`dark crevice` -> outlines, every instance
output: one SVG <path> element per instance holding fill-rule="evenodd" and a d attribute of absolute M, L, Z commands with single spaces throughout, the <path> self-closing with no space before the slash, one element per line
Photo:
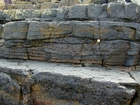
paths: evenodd
<path fill-rule="evenodd" d="M 134 105 L 134 104 L 138 98 L 140 98 L 138 95 L 138 92 L 136 91 L 132 99 L 131 100 L 131 101 L 129 105 Z"/>
<path fill-rule="evenodd" d="M 131 73 L 129 72 L 128 71 L 129 76 L 133 79 L 135 80 L 135 79 Z"/>
<path fill-rule="evenodd" d="M 22 89 L 22 85 L 20 85 L 20 99 L 22 102 L 23 98 L 23 94 Z"/>

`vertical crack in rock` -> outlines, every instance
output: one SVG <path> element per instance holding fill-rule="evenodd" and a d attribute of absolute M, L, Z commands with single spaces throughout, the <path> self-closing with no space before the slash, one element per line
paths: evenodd
<path fill-rule="evenodd" d="M 128 105 L 136 105 L 135 102 L 139 97 L 138 94 L 137 89 L 132 99 L 131 100 L 130 104 Z"/>
<path fill-rule="evenodd" d="M 133 96 L 129 105 L 138 105 L 136 103 L 138 99 L 140 99 L 138 92 L 139 90 L 139 86 L 136 86 L 134 87 L 136 91 L 135 92 L 134 96 Z M 133 79 L 136 80 L 130 72 L 128 72 L 129 76 Z M 139 102 L 139 104 L 140 104 L 140 103 Z"/>
<path fill-rule="evenodd" d="M 23 99 L 23 94 L 22 89 L 22 85 L 19 84 L 20 88 L 20 101 L 24 100 Z"/>
<path fill-rule="evenodd" d="M 28 61 L 30 59 L 28 49 L 26 45 L 25 47 L 26 52 L 27 56 Z M 27 40 L 27 36 L 29 31 L 29 27 L 30 23 L 28 23 L 28 29 L 26 30 L 28 30 L 26 34 L 26 38 Z"/>

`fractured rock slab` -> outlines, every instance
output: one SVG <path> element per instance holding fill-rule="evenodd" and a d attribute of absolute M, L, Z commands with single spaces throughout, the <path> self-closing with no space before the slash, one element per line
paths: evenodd
<path fill-rule="evenodd" d="M 23 88 L 22 94 L 24 95 L 29 94 L 28 96 L 32 95 L 33 100 L 35 104 L 42 103 L 46 104 L 48 103 L 56 105 L 56 101 L 61 104 L 73 103 L 77 105 L 82 104 L 101 105 L 99 104 L 102 103 L 110 105 L 126 105 L 126 103 L 130 103 L 130 102 L 132 98 L 135 93 L 135 89 L 133 88 L 127 88 L 125 85 L 129 86 L 134 87 L 138 84 L 128 73 L 119 71 L 109 70 L 105 68 L 96 67 L 92 68 L 86 67 L 74 67 L 71 65 L 58 64 L 53 64 L 44 62 L 32 61 L 18 61 L 12 62 L 5 60 L 0 60 L 0 70 L 2 74 L 3 72 L 3 76 L 8 73 L 8 76 L 12 76 L 12 79 L 17 81 L 17 83 L 27 83 L 22 85 L 22 90 Z M 29 85 L 30 86 L 31 86 L 32 91 L 28 90 Z M 26 100 L 22 100 L 23 104 Z M 6 89 L 5 89 L 1 91 L 6 91 Z M 32 79 L 27 79 L 30 78 Z M 24 87 L 26 86 L 27 88 Z"/>

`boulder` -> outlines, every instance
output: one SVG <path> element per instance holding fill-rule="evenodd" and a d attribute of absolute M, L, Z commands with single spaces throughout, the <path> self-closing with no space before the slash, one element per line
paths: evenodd
<path fill-rule="evenodd" d="M 4 38 L 5 40 L 14 39 L 16 40 L 17 38 L 18 40 L 25 39 L 26 38 L 28 30 L 28 26 L 27 22 L 11 22 L 6 24 L 5 25 L 3 30 L 4 34 L 3 32 L 4 35 Z"/>
<path fill-rule="evenodd" d="M 107 11 L 110 17 L 117 18 L 124 18 L 125 14 L 124 16 L 124 4 L 119 2 L 118 3 L 114 2 L 112 2 L 108 4 Z"/>
<path fill-rule="evenodd" d="M 103 6 L 99 4 L 92 4 L 88 5 L 88 14 L 89 18 L 98 18 L 103 12 Z"/>
<path fill-rule="evenodd" d="M 70 20 L 71 19 L 87 19 L 88 18 L 87 15 L 87 6 L 82 4 L 78 4 L 76 5 L 70 6 L 68 14 Z"/>

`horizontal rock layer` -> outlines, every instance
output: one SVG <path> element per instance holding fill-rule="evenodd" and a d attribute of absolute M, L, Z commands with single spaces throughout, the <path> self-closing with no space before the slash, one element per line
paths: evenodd
<path fill-rule="evenodd" d="M 139 98 L 139 88 L 136 87 L 139 86 L 139 72 L 133 72 L 129 73 L 120 71 L 117 71 L 105 68 L 96 67 L 92 68 L 82 67 L 75 67 L 71 65 L 55 64 L 48 63 L 44 62 L 30 61 L 9 61 L 0 59 L 0 104 L 3 105 L 59 105 L 113 105 L 129 105 L 135 103 L 140 104 Z M 137 95 L 137 97 L 133 96 Z M 135 78 L 136 80 L 132 79 Z M 131 73 L 131 78 L 130 76 Z"/>
<path fill-rule="evenodd" d="M 23 6 L 23 8 L 16 7 L 10 10 L 0 10 L 0 20 L 5 20 L 9 21 L 18 20 L 24 20 L 28 18 L 43 18 L 47 21 L 48 19 L 49 21 L 56 20 L 73 20 L 71 19 L 78 20 L 104 20 L 123 21 L 134 21 L 139 22 L 140 12 L 140 6 L 136 4 L 132 3 L 126 3 L 116 2 L 112 2 L 108 4 L 87 4 L 89 5 L 79 4 L 71 6 L 65 6 L 61 8 L 56 8 L 59 6 L 56 4 L 53 5 L 49 4 L 42 4 L 42 6 L 41 7 L 37 5 L 34 8 L 34 5 L 29 4 L 29 6 L 27 5 Z M 29 9 L 24 9 L 24 8 L 28 8 Z M 53 8 L 51 9 L 48 8 Z M 47 8 L 49 9 L 46 9 Z"/>
<path fill-rule="evenodd" d="M 139 60 L 140 43 L 137 41 L 140 39 L 139 30 L 139 24 L 135 23 L 117 22 L 103 21 L 70 21 L 48 22 L 41 22 L 33 21 L 29 22 L 24 21 L 20 22 L 10 22 L 2 26 L 1 27 L 1 38 L 0 56 L 1 58 L 22 59 L 38 60 L 52 62 L 76 63 L 79 64 L 88 64 L 92 65 L 96 64 L 104 66 L 110 65 L 117 66 L 134 66 L 139 65 L 140 58 Z"/>

